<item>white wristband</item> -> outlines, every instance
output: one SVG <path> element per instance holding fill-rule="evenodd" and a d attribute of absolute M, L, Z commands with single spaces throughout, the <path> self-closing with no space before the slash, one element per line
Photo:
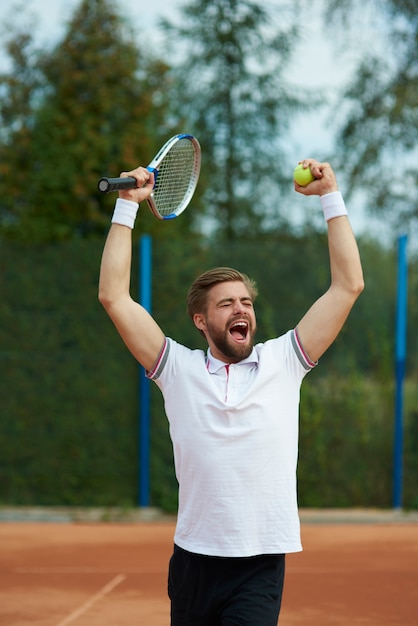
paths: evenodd
<path fill-rule="evenodd" d="M 324 195 L 320 197 L 320 199 L 325 219 L 327 222 L 332 219 L 338 217 L 343 216 L 348 214 L 342 195 L 340 191 L 336 191 Z"/>
<path fill-rule="evenodd" d="M 111 222 L 114 223 L 129 227 L 129 228 L 133 229 L 134 227 L 136 217 L 139 206 L 139 204 L 135 202 L 119 198 L 116 201 L 113 216 Z"/>

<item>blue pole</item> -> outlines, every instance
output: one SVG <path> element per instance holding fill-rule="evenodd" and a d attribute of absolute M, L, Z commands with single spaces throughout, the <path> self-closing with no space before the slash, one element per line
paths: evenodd
<path fill-rule="evenodd" d="M 150 498 L 150 397 L 150 381 L 146 376 L 144 367 L 140 366 L 139 371 L 139 472 L 139 507 L 148 507 Z M 139 303 L 149 312 L 151 312 L 151 284 L 152 280 L 151 276 L 152 270 L 152 241 L 150 235 L 144 235 L 140 237 L 139 270 Z"/>
<path fill-rule="evenodd" d="M 396 347 L 395 370 L 396 377 L 395 410 L 394 452 L 393 485 L 393 507 L 398 509 L 402 508 L 403 488 L 403 438 L 404 432 L 403 399 L 403 387 L 405 374 L 406 354 L 407 320 L 407 288 L 408 272 L 407 249 L 407 234 L 399 236 L 398 243 L 398 267 L 397 290 L 396 338 Z"/>

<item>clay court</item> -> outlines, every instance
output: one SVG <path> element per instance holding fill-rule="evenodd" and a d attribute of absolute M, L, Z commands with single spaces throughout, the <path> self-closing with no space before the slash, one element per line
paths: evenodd
<path fill-rule="evenodd" d="M 167 563 L 171 554 L 174 520 L 162 520 L 156 522 L 114 523 L 0 522 L 0 625 L 5 626 L 138 626 L 167 626 L 169 622 L 169 604 L 166 594 Z M 416 626 L 418 622 L 418 524 L 415 519 L 365 516 L 359 519 L 354 515 L 346 519 L 302 514 L 303 553 L 288 556 L 286 581 L 280 626 L 325 626 L 330 625 L 347 626 L 357 624 L 372 626 Z"/>

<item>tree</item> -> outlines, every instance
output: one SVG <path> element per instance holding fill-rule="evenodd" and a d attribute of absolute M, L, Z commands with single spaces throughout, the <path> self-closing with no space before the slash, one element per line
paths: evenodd
<path fill-rule="evenodd" d="M 354 78 L 344 91 L 341 98 L 344 115 L 337 139 L 340 147 L 341 162 L 347 175 L 350 187 L 365 189 L 369 205 L 385 215 L 392 227 L 405 229 L 412 225 L 418 216 L 418 169 L 416 157 L 416 147 L 418 139 L 418 93 L 416 87 L 418 79 L 418 14 L 415 0 L 395 0 L 359 2 L 355 3 L 341 0 L 328 0 L 328 10 L 327 19 L 344 19 L 347 33 L 352 37 L 353 19 L 357 7 L 363 20 L 365 8 L 373 9 L 372 18 L 374 25 L 378 15 L 380 28 L 376 31 L 379 37 L 380 46 L 374 48 L 367 45 L 355 72 Z"/>
<path fill-rule="evenodd" d="M 92 232 L 102 232 L 108 226 L 111 200 L 97 193 L 97 180 L 102 174 L 115 175 L 151 158 L 170 129 L 165 120 L 165 100 L 163 96 L 168 67 L 164 62 L 147 57 L 138 50 L 129 27 L 115 11 L 110 0 L 83 0 L 74 13 L 64 37 L 53 50 L 39 53 L 30 62 L 29 35 L 22 36 L 26 45 L 19 50 L 12 48 L 13 32 L 9 39 L 9 49 L 13 54 L 14 66 L 10 76 L 3 77 L 3 86 L 8 97 L 0 107 L 0 113 L 7 128 L 1 144 L 3 176 L 0 186 L 1 198 L 9 197 L 3 206 L 2 227 L 17 226 L 19 235 L 39 240 L 84 236 Z M 26 76 L 34 68 L 37 82 L 26 87 L 31 96 L 24 107 Z M 14 186 L 12 195 L 6 191 L 17 170 L 21 184 Z M 17 116 L 10 107 L 16 99 L 20 101 L 22 113 Z M 18 163 L 14 154 L 15 150 L 24 153 L 23 161 Z M 27 71 L 19 73 L 19 65 Z"/>
<path fill-rule="evenodd" d="M 40 74 L 36 66 L 36 60 L 39 54 L 34 45 L 31 33 L 17 27 L 5 43 L 6 53 L 10 61 L 10 70 L 0 75 L 0 118 L 1 122 L 0 139 L 0 227 L 10 227 L 18 221 L 22 212 L 22 206 L 21 201 L 22 191 L 27 183 L 27 174 L 31 166 L 30 156 L 36 97 L 41 87 L 42 82 Z"/>
<path fill-rule="evenodd" d="M 284 162 L 289 116 L 302 108 L 306 95 L 285 83 L 284 73 L 290 61 L 292 49 L 298 37 L 298 30 L 292 19 L 294 4 L 280 6 L 280 17 L 260 4 L 251 0 L 193 0 L 182 7 L 179 25 L 163 19 L 162 27 L 183 52 L 177 62 L 175 70 L 176 95 L 170 99 L 176 103 L 177 119 L 185 119 L 202 144 L 204 157 L 205 197 L 207 209 L 204 226 L 212 226 L 228 240 L 249 235 L 277 226 L 280 216 L 278 206 L 278 190 L 288 183 L 277 164 Z M 315 104 L 311 94 L 309 101 L 311 106 Z"/>

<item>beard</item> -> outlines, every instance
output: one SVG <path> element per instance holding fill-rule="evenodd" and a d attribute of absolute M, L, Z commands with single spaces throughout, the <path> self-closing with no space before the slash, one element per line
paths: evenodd
<path fill-rule="evenodd" d="M 237 344 L 233 339 L 228 329 L 223 330 L 216 328 L 206 319 L 207 330 L 210 337 L 216 347 L 228 360 L 232 360 L 232 362 L 238 362 L 245 359 L 250 356 L 254 345 L 254 340 L 256 329 L 256 327 L 248 326 L 248 337 L 249 341 L 243 345 Z"/>

